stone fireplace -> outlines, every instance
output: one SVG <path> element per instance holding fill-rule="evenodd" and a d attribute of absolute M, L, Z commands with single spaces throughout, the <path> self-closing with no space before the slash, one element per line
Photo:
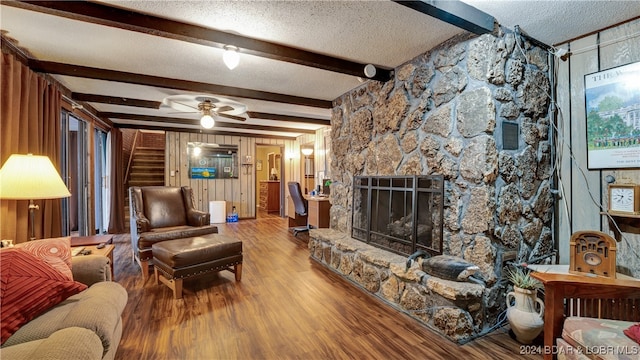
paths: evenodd
<path fill-rule="evenodd" d="M 315 229 L 310 234 L 309 247 L 313 258 L 389 304 L 455 341 L 464 342 L 487 331 L 494 325 L 505 308 L 505 295 L 508 288 L 503 269 L 507 261 L 526 261 L 553 252 L 551 221 L 554 201 L 551 189 L 551 148 L 548 94 L 550 90 L 548 53 L 511 32 L 492 35 L 456 37 L 396 68 L 393 79 L 385 83 L 369 81 L 334 101 L 331 135 L 331 229 Z M 405 267 L 406 251 L 396 251 L 395 245 L 384 250 L 356 240 L 352 237 L 362 226 L 353 216 L 354 191 L 358 191 L 360 176 L 407 176 L 441 175 L 443 180 L 442 215 L 442 243 L 434 248 L 443 254 L 460 257 L 478 266 L 485 285 L 455 282 L 436 278 L 425 273 L 416 265 L 407 271 Z"/>
<path fill-rule="evenodd" d="M 420 249 L 436 255 L 442 253 L 443 185 L 443 177 L 437 176 L 359 176 L 355 178 L 354 183 L 352 210 L 353 219 L 352 224 L 352 237 L 365 243 L 406 256 L 410 255 Z"/>

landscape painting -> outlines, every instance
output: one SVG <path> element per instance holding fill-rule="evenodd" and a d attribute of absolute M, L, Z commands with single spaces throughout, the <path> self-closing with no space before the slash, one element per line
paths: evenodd
<path fill-rule="evenodd" d="M 588 169 L 621 168 L 640 168 L 640 62 L 639 62 L 585 75 L 586 125 L 587 129 Z"/>

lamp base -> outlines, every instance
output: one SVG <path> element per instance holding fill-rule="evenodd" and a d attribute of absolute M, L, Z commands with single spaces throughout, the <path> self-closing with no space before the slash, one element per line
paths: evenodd
<path fill-rule="evenodd" d="M 33 199 L 29 200 L 29 207 L 30 219 L 29 223 L 30 231 L 30 236 L 29 241 L 32 241 L 36 239 L 35 234 L 35 210 L 36 210 L 40 209 L 38 205 L 34 204 Z"/>

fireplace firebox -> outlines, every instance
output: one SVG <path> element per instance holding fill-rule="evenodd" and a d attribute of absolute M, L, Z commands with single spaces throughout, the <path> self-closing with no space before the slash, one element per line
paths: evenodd
<path fill-rule="evenodd" d="M 352 210 L 353 217 L 352 228 L 352 237 L 376 247 L 403 255 L 409 255 L 418 250 L 423 250 L 435 255 L 441 254 L 443 245 L 443 207 L 444 181 L 442 175 L 423 175 L 419 176 L 358 176 L 354 178 Z"/>

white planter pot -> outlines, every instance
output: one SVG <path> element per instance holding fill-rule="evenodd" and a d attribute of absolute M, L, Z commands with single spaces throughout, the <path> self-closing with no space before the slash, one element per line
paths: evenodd
<path fill-rule="evenodd" d="M 523 344 L 529 344 L 539 335 L 543 328 L 544 322 L 543 323 L 544 304 L 541 299 L 537 298 L 535 290 L 527 290 L 514 286 L 514 291 L 508 293 L 506 297 L 507 309 L 507 317 L 512 330 L 516 336 L 516 340 Z"/>

